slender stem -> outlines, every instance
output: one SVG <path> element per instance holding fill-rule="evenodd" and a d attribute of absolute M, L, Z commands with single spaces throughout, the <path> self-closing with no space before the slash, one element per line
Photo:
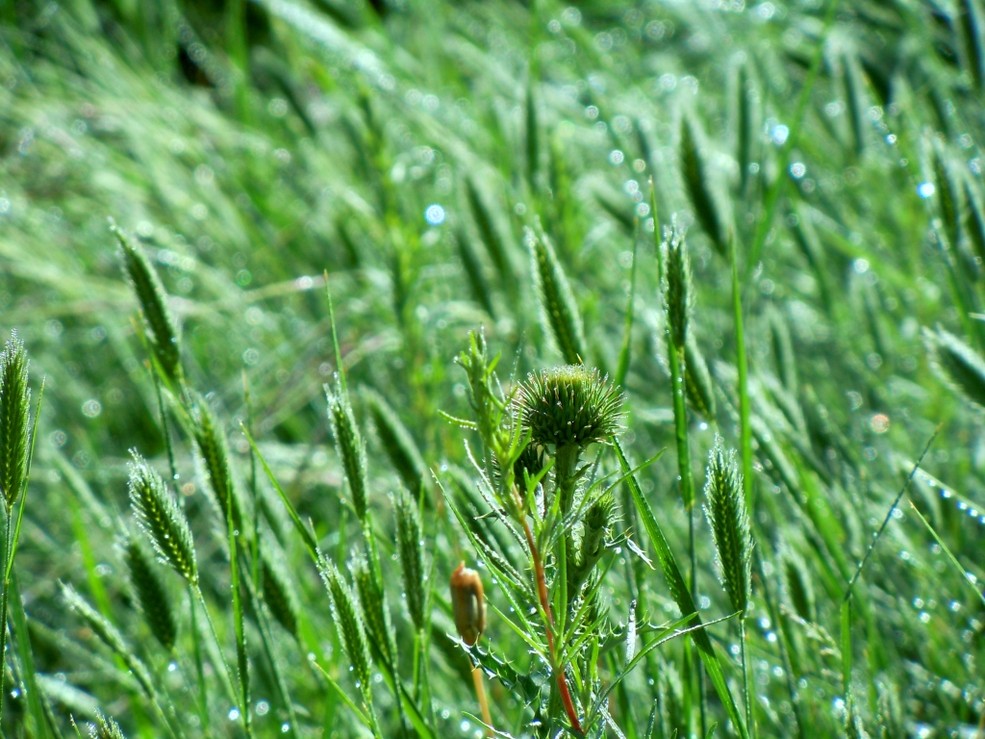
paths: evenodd
<path fill-rule="evenodd" d="M 559 693 L 566 713 L 574 731 L 580 736 L 584 733 L 577 715 L 568 684 L 564 666 L 559 664 L 555 646 L 554 633 L 555 624 L 551 608 L 544 567 L 538 549 L 528 522 L 525 517 L 521 517 L 522 523 L 534 566 L 535 574 L 535 581 L 541 606 L 544 612 L 547 624 L 546 634 L 549 657 L 552 669 L 555 673 Z"/>
<path fill-rule="evenodd" d="M 7 613 L 8 609 L 9 577 L 10 569 L 8 559 L 11 555 L 11 529 L 12 507 L 6 507 L 5 514 L 5 526 L 3 544 L 3 587 L 0 596 L 0 728 L 2 728 L 4 687 L 6 655 Z"/>
<path fill-rule="evenodd" d="M 690 566 L 689 589 L 695 603 L 699 603 L 697 583 L 697 562 L 694 532 L 694 505 L 696 496 L 694 479 L 691 468 L 685 389 L 685 374 L 686 370 L 684 346 L 675 346 L 669 330 L 667 334 L 669 368 L 670 368 L 676 444 L 682 502 L 688 514 L 689 530 L 689 558 Z M 699 661 L 698 655 L 692 652 L 691 657 L 697 682 L 699 713 L 702 737 L 707 734 L 704 695 L 704 676 Z"/>
<path fill-rule="evenodd" d="M 745 614 L 742 614 L 739 619 L 740 641 L 740 651 L 744 690 L 746 721 L 749 737 L 756 738 L 756 730 L 753 718 L 753 700 L 748 666 L 746 646 L 747 646 L 747 639 L 745 623 Z"/>
<path fill-rule="evenodd" d="M 213 620 L 208 610 L 205 598 L 200 586 L 196 584 L 192 587 L 201 606 L 211 633 L 216 648 L 224 667 L 228 684 L 227 687 L 234 701 L 238 703 L 242 700 L 242 696 L 238 695 L 235 687 L 238 682 L 225 655 Z M 238 706 L 245 731 L 248 736 L 252 736 L 252 727 L 248 718 L 249 704 Z"/>
<path fill-rule="evenodd" d="M 485 737 L 495 737 L 495 732 L 492 726 L 492 720 L 486 692 L 484 686 L 484 680 L 481 670 L 477 667 L 472 667 L 472 677 L 483 721 L 486 725 L 485 732 Z"/>
<path fill-rule="evenodd" d="M 196 617 L 197 588 L 189 584 L 188 588 L 189 596 L 189 607 L 193 645 L 193 653 L 195 664 L 199 707 L 203 730 L 208 733 L 210 726 L 208 704 L 208 697 L 204 672 L 204 662 L 201 647 L 201 638 Z"/>
<path fill-rule="evenodd" d="M 748 390 L 748 361 L 744 331 L 744 326 L 737 253 L 735 239 L 730 239 L 729 257 L 731 262 L 731 272 L 733 315 L 733 327 L 736 345 L 736 363 L 738 378 L 738 389 L 741 448 L 741 459 L 743 475 L 743 492 L 750 515 L 755 516 L 755 507 L 753 497 L 753 464 L 750 397 Z"/>

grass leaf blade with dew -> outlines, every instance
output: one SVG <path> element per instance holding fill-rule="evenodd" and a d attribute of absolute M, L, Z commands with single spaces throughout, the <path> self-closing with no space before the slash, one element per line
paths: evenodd
<path fill-rule="evenodd" d="M 985 605 L 985 593 L 975 583 L 974 575 L 963 566 L 928 520 L 911 500 L 910 505 L 913 511 L 921 522 L 937 543 L 954 569 L 960 574 L 961 578 L 971 589 L 979 600 Z"/>
<path fill-rule="evenodd" d="M 300 535 L 313 562 L 318 563 L 317 543 L 314 533 L 302 522 L 296 509 L 283 488 L 279 483 L 264 456 L 260 451 L 254 439 L 244 425 L 240 428 L 270 482 L 287 511 L 296 532 Z"/>
<path fill-rule="evenodd" d="M 626 483 L 630 488 L 632 498 L 643 525 L 656 551 L 657 558 L 670 591 L 682 614 L 686 615 L 698 613 L 677 561 L 634 475 L 630 473 L 626 478 Z M 729 689 L 720 661 L 704 628 L 696 628 L 691 634 L 705 668 L 725 709 L 741 737 L 748 737 L 747 730 Z M 632 469 L 619 442 L 613 438 L 613 444 L 624 474 Z M 695 616 L 698 620 L 694 627 L 701 626 L 700 616 Z"/>

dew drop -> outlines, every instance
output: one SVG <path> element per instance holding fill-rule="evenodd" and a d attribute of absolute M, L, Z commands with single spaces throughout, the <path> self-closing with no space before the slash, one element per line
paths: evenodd
<path fill-rule="evenodd" d="M 917 187 L 917 192 L 918 196 L 925 199 L 933 196 L 936 191 L 935 185 L 930 182 L 922 182 Z"/>

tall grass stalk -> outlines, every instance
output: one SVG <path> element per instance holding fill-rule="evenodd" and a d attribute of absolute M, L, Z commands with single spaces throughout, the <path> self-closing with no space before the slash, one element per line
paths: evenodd
<path fill-rule="evenodd" d="M 661 252 L 665 278 L 663 285 L 665 316 L 665 340 L 670 377 L 679 480 L 679 488 L 688 521 L 689 583 L 692 598 L 697 598 L 698 587 L 697 582 L 698 567 L 695 537 L 695 486 L 690 454 L 689 427 L 686 399 L 686 348 L 693 292 L 690 267 L 684 233 L 674 226 L 657 246 Z M 702 673 L 697 657 L 690 650 L 690 646 L 686 643 L 685 652 L 694 686 L 688 680 L 687 698 L 697 702 L 701 734 L 706 733 L 706 716 Z"/>
<path fill-rule="evenodd" d="M 6 341 L 0 356 L 0 491 L 4 506 L 4 533 L 1 566 L 3 587 L 0 596 L 0 723 L 3 717 L 4 680 L 6 673 L 6 655 L 9 607 L 13 585 L 13 565 L 22 527 L 26 500 L 26 490 L 30 476 L 44 387 L 40 391 L 32 426 L 30 409 L 31 393 L 28 383 L 29 362 L 24 344 L 15 333 Z M 32 713 L 38 732 L 44 724 L 36 702 L 31 702 Z M 33 670 L 29 670 L 26 679 L 33 681 Z"/>

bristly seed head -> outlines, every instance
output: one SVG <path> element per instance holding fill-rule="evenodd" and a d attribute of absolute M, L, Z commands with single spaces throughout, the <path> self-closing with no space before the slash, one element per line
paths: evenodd
<path fill-rule="evenodd" d="M 580 365 L 566 365 L 530 374 L 521 386 L 514 402 L 525 428 L 530 429 L 533 444 L 553 445 L 556 449 L 571 446 L 583 447 L 596 442 L 604 442 L 620 430 L 622 415 L 623 394 L 594 368 L 590 369 Z"/>

